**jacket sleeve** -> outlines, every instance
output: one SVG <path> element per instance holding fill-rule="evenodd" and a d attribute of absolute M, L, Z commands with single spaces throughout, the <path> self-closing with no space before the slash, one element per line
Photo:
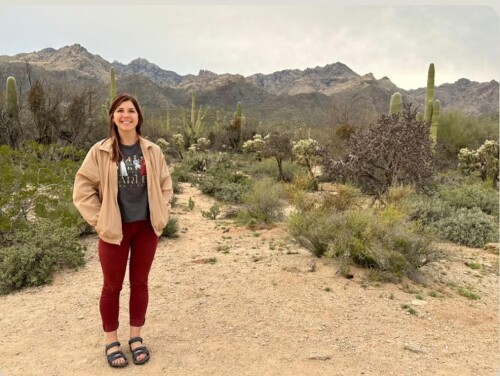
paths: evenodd
<path fill-rule="evenodd" d="M 73 192 L 73 203 L 83 217 L 90 225 L 95 227 L 97 225 L 97 221 L 101 207 L 101 201 L 99 195 L 99 184 L 100 180 L 99 175 L 99 167 L 97 161 L 95 148 L 93 147 L 88 153 L 85 158 L 75 177 Z"/>
<path fill-rule="evenodd" d="M 162 193 L 169 210 L 171 209 L 171 203 L 173 196 L 173 190 L 172 181 L 168 166 L 165 160 L 164 154 L 160 152 L 160 185 Z"/>

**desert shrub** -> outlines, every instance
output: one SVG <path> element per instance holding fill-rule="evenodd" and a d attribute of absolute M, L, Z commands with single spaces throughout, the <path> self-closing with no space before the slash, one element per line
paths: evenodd
<path fill-rule="evenodd" d="M 429 226 L 440 220 L 449 216 L 453 210 L 451 206 L 443 201 L 436 195 L 431 196 L 421 195 L 416 195 L 410 199 L 408 204 L 409 210 L 409 216 L 411 220 L 418 221 L 425 225 Z"/>
<path fill-rule="evenodd" d="M 457 110 L 445 111 L 440 115 L 437 139 L 438 144 L 437 149 L 439 159 L 443 159 L 451 166 L 456 165 L 459 152 L 462 148 L 476 149 L 480 147 L 483 142 L 488 139 L 498 139 L 498 114 L 495 116 L 469 116 Z"/>
<path fill-rule="evenodd" d="M 498 218 L 499 212 L 499 200 L 498 191 L 490 188 L 486 188 L 481 185 L 475 184 L 473 185 L 466 185 L 453 187 L 441 186 L 439 189 L 439 196 L 443 201 L 456 208 L 468 208 L 470 209 L 476 207 L 480 209 L 485 213 Z"/>
<path fill-rule="evenodd" d="M 250 163 L 246 163 L 241 167 L 242 172 L 251 176 L 257 179 L 268 177 L 278 179 L 278 171 L 276 165 L 276 160 L 273 158 L 266 158 L 259 161 L 253 159 Z M 288 160 L 282 160 L 282 168 L 283 174 L 287 181 L 294 181 L 294 177 L 303 175 L 307 173 L 307 170 L 303 167 L 291 162 Z"/>
<path fill-rule="evenodd" d="M 173 167 L 171 173 L 171 177 L 173 181 L 178 183 L 183 182 L 191 182 L 194 180 L 193 175 L 193 173 L 189 165 L 185 163 L 179 163 L 174 166 Z"/>
<path fill-rule="evenodd" d="M 243 198 L 244 209 L 240 212 L 239 217 L 243 222 L 255 224 L 268 224 L 279 221 L 283 218 L 283 214 L 285 191 L 281 184 L 277 183 L 270 179 L 263 179 L 254 183 L 251 190 L 244 195 Z"/>
<path fill-rule="evenodd" d="M 401 219 L 401 213 L 395 213 L 392 208 L 379 211 L 371 211 L 349 210 L 342 213 L 338 216 L 339 226 L 339 233 L 333 240 L 331 248 L 335 256 L 349 256 L 353 263 L 368 268 L 376 269 L 384 273 L 388 280 L 398 280 L 404 276 L 415 278 L 420 267 L 432 259 L 434 251 L 431 245 L 431 237 L 415 227 L 407 220 Z"/>
<path fill-rule="evenodd" d="M 300 171 L 294 173 L 294 176 L 292 180 L 292 184 L 298 189 L 300 189 L 304 191 L 308 191 L 313 192 L 318 191 L 318 184 L 317 179 L 313 178 L 308 172 L 304 170 L 302 171 L 298 170 Z M 285 171 L 285 175 L 287 174 Z"/>
<path fill-rule="evenodd" d="M 28 286 L 38 286 L 52 281 L 54 272 L 64 267 L 75 268 L 84 265 L 85 246 L 79 242 L 76 229 L 65 227 L 58 221 L 39 219 L 38 221 L 11 234 L 9 241 L 9 246 L 0 248 L 0 293 L 5 294 L 17 289 Z"/>
<path fill-rule="evenodd" d="M 322 206 L 326 208 L 328 207 L 332 207 L 340 211 L 343 211 L 353 207 L 354 206 L 360 206 L 362 197 L 362 193 L 359 189 L 352 185 L 346 184 L 340 184 L 336 186 L 336 192 L 324 195 Z"/>
<path fill-rule="evenodd" d="M 208 211 L 203 211 L 201 212 L 203 217 L 208 219 L 215 220 L 220 213 L 220 206 L 216 203 L 210 207 Z"/>
<path fill-rule="evenodd" d="M 390 187 L 385 196 L 386 203 L 399 204 L 404 202 L 414 194 L 414 190 L 412 186 L 408 185 L 395 185 Z"/>
<path fill-rule="evenodd" d="M 326 252 L 334 236 L 336 236 L 336 223 L 332 220 L 333 216 L 332 212 L 316 209 L 312 209 L 304 212 L 296 211 L 290 215 L 288 221 L 288 230 L 292 237 L 300 243 L 304 247 L 317 257 L 323 256 Z"/>
<path fill-rule="evenodd" d="M 4 146 L 0 147 L 0 195 L 0 234 L 14 231 L 25 224 L 29 217 L 59 219 L 64 227 L 85 227 L 82 220 L 77 212 L 71 209 L 73 180 L 80 163 L 75 161 L 81 153 L 70 147 L 63 148 L 49 145 L 30 144 L 24 144 L 20 150 L 14 150 Z"/>
<path fill-rule="evenodd" d="M 162 234 L 163 237 L 174 238 L 178 237 L 178 219 L 174 217 L 170 217 L 168 222 L 165 228 L 163 229 Z"/>
<path fill-rule="evenodd" d="M 444 218 L 434 224 L 441 238 L 467 246 L 472 247 L 483 247 L 487 242 L 498 240 L 498 224 L 494 217 L 484 213 L 477 207 L 471 209 L 461 208 L 453 212 L 450 217 Z"/>
<path fill-rule="evenodd" d="M 249 190 L 251 184 L 249 178 L 240 173 L 228 170 L 221 170 L 219 169 L 214 172 L 210 172 L 206 175 L 198 179 L 198 184 L 201 191 L 206 194 L 212 196 L 221 201 L 231 203 L 241 203 L 243 195 Z"/>
<path fill-rule="evenodd" d="M 365 209 L 366 210 L 350 209 L 343 211 L 328 211 L 324 209 L 314 209 L 304 212 L 296 212 L 289 218 L 289 232 L 298 242 L 318 257 L 323 256 L 340 258 L 343 263 L 348 262 L 370 269 L 378 270 L 385 279 L 394 281 L 399 280 L 404 276 L 415 278 L 419 275 L 418 269 L 433 258 L 434 250 L 431 245 L 432 236 L 413 225 L 409 220 L 404 217 L 404 213 L 392 206 L 383 210 Z"/>

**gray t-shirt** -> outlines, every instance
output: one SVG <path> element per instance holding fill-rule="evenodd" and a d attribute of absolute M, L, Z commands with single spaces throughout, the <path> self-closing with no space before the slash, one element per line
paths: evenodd
<path fill-rule="evenodd" d="M 118 174 L 118 201 L 121 214 L 122 222 L 130 222 L 142 220 L 149 218 L 149 212 L 147 190 L 147 171 L 141 148 L 139 142 L 133 145 L 120 145 L 120 149 L 123 155 L 123 160 L 119 163 Z"/>

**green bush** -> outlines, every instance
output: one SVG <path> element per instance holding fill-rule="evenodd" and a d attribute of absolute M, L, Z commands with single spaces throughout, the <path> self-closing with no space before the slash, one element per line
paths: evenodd
<path fill-rule="evenodd" d="M 18 151 L 5 146 L 0 147 L 0 206 L 0 232 L 9 232 L 23 225 L 27 220 L 29 214 L 35 214 L 37 218 L 63 219 L 62 224 L 68 227 L 79 226 L 81 218 L 73 213 L 68 208 L 72 196 L 73 180 L 80 163 L 73 160 L 79 158 L 79 154 L 71 148 L 63 148 L 32 143 L 23 145 Z M 68 159 L 60 159 L 67 155 Z"/>
<path fill-rule="evenodd" d="M 404 275 L 414 279 L 418 274 L 418 269 L 432 258 L 435 252 L 431 245 L 431 238 L 429 234 L 423 232 L 404 219 L 394 220 L 396 215 L 391 208 L 380 211 L 368 210 L 349 210 L 342 213 L 337 216 L 339 232 L 333 240 L 331 249 L 334 256 L 343 256 L 347 253 L 354 263 L 363 267 L 376 269 L 384 273 L 388 280 L 400 280 Z"/>
<path fill-rule="evenodd" d="M 320 257 L 324 255 L 328 249 L 329 245 L 337 234 L 337 227 L 330 212 L 317 209 L 312 209 L 307 211 L 298 211 L 291 214 L 288 220 L 288 230 L 292 237 L 300 243 L 304 247 L 317 257 Z"/>
<path fill-rule="evenodd" d="M 208 174 L 198 178 L 198 184 L 201 191 L 206 194 L 224 202 L 233 203 L 241 203 L 244 194 L 249 191 L 251 185 L 249 178 L 239 173 L 228 170 L 217 170 Z"/>
<path fill-rule="evenodd" d="M 418 221 L 428 226 L 430 226 L 441 219 L 449 217 L 453 211 L 453 208 L 447 203 L 442 200 L 436 195 L 431 196 L 421 195 L 416 195 L 409 200 L 409 216 L 411 220 Z"/>
<path fill-rule="evenodd" d="M 203 211 L 201 212 L 203 217 L 206 218 L 213 220 L 215 220 L 220 213 L 220 206 L 217 204 L 213 204 L 208 211 Z"/>
<path fill-rule="evenodd" d="M 479 208 L 485 213 L 498 218 L 499 212 L 499 196 L 498 191 L 490 188 L 486 188 L 481 185 L 475 184 L 473 185 L 466 185 L 454 187 L 448 187 L 444 186 L 439 189 L 439 194 L 442 200 L 447 203 L 456 208 L 466 208 L 471 209 L 475 207 Z"/>
<path fill-rule="evenodd" d="M 37 286 L 51 282 L 54 272 L 65 267 L 74 268 L 84 265 L 85 246 L 79 242 L 76 229 L 63 226 L 60 221 L 56 221 L 41 219 L 31 225 L 18 230 L 11 235 L 9 240 L 10 246 L 0 248 L 0 293 L 5 294 L 17 289 L 28 286 Z"/>
<path fill-rule="evenodd" d="M 263 224 L 269 224 L 283 219 L 283 213 L 285 192 L 282 185 L 268 178 L 256 181 L 251 190 L 243 196 L 244 209 L 240 213 L 240 218 L 244 223 Z"/>
<path fill-rule="evenodd" d="M 245 163 L 242 167 L 242 171 L 256 179 L 259 179 L 267 177 L 270 178 L 277 179 L 278 175 L 278 170 L 276 160 L 275 158 L 266 158 L 261 161 L 252 160 L 251 163 Z M 295 176 L 301 176 L 307 174 L 307 170 L 303 167 L 289 161 L 285 160 L 282 167 L 283 169 L 283 173 L 285 176 L 287 181 L 293 181 Z"/>
<path fill-rule="evenodd" d="M 188 165 L 184 163 L 180 163 L 173 166 L 171 173 L 171 177 L 173 181 L 178 183 L 183 182 L 190 182 L 194 181 L 193 173 Z"/>
<path fill-rule="evenodd" d="M 387 280 L 399 280 L 404 276 L 416 278 L 420 267 L 432 259 L 435 252 L 431 245 L 431 236 L 414 226 L 392 207 L 379 211 L 372 209 L 350 209 L 339 212 L 316 209 L 292 214 L 288 224 L 290 233 L 298 242 L 309 250 L 316 256 L 339 257 L 344 264 L 347 260 L 351 263 L 370 269 L 376 270 Z"/>
<path fill-rule="evenodd" d="M 447 162 L 451 165 L 458 163 L 458 152 L 463 148 L 476 149 L 482 145 L 486 139 L 498 139 L 498 114 L 494 116 L 470 116 L 456 110 L 441 112 L 439 123 L 437 138 L 438 146 L 437 144 L 438 162 Z"/>
<path fill-rule="evenodd" d="M 168 222 L 165 228 L 163 229 L 162 234 L 163 237 L 174 238 L 178 237 L 178 219 L 174 217 L 170 217 Z"/>
<path fill-rule="evenodd" d="M 324 195 L 322 206 L 326 208 L 332 207 L 340 211 L 343 211 L 360 205 L 362 197 L 361 190 L 351 185 L 338 184 L 336 187 L 336 192 L 333 194 L 328 194 Z"/>
<path fill-rule="evenodd" d="M 441 238 L 467 246 L 472 247 L 483 247 L 487 242 L 498 240 L 498 224 L 494 217 L 484 213 L 477 207 L 471 209 L 461 208 L 452 213 L 450 217 L 442 219 L 435 224 L 437 230 Z"/>

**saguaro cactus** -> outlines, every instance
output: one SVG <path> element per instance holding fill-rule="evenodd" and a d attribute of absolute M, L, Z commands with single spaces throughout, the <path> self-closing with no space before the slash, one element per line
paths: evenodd
<path fill-rule="evenodd" d="M 433 103 L 433 107 L 432 114 L 430 131 L 431 137 L 434 141 L 434 143 L 437 139 L 438 133 L 437 135 L 439 122 L 440 108 L 440 101 L 436 99 Z"/>
<path fill-rule="evenodd" d="M 113 100 L 116 95 L 116 88 L 115 71 L 114 67 L 111 67 L 110 72 L 110 87 L 109 96 L 108 98 L 103 106 L 103 115 L 107 122 L 109 109 Z"/>
<path fill-rule="evenodd" d="M 116 88 L 115 71 L 114 67 L 111 67 L 110 72 L 110 89 L 109 96 L 110 104 L 116 95 Z"/>
<path fill-rule="evenodd" d="M 12 147 L 16 147 L 20 141 L 21 129 L 19 118 L 19 111 L 20 111 L 17 93 L 17 86 L 16 81 L 14 77 L 8 77 L 6 83 L 6 113 L 7 117 L 5 125 L 6 125 L 4 134 L 0 135 L 0 140 L 4 140 Z"/>
<path fill-rule="evenodd" d="M 228 134 L 230 146 L 235 150 L 239 145 L 241 137 L 241 132 L 242 126 L 244 119 L 242 112 L 242 108 L 240 100 L 237 104 L 237 109 L 233 116 L 233 119 L 229 126 L 228 130 Z"/>
<path fill-rule="evenodd" d="M 195 94 L 193 91 L 192 95 L 192 99 L 190 119 L 187 119 L 185 110 L 181 107 L 182 114 L 183 126 L 184 132 L 186 137 L 187 147 L 196 142 L 196 141 L 204 130 L 204 120 L 207 114 L 209 108 L 207 107 L 204 111 L 201 105 L 196 112 L 196 103 Z"/>
<path fill-rule="evenodd" d="M 6 93 L 7 109 L 7 113 L 10 118 L 17 118 L 19 110 L 17 94 L 17 88 L 16 81 L 14 77 L 11 76 L 7 78 L 6 85 Z"/>
<path fill-rule="evenodd" d="M 402 98 L 400 93 L 399 92 L 395 92 L 391 97 L 390 104 L 390 109 L 389 113 L 390 115 L 395 114 L 400 114 L 402 111 Z"/>
<path fill-rule="evenodd" d="M 430 124 L 430 134 L 433 142 L 437 142 L 437 128 L 439 120 L 440 107 L 440 103 L 438 100 L 434 100 L 434 89 L 435 71 L 435 67 L 433 63 L 430 63 L 428 71 L 427 88 L 424 105 L 424 120 Z"/>

